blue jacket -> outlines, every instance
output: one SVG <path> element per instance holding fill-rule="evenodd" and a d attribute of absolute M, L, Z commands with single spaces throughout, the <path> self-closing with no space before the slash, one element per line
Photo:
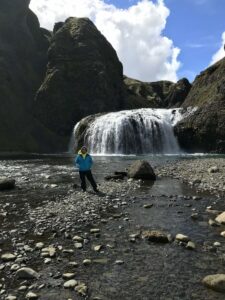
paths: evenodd
<path fill-rule="evenodd" d="M 75 164 L 78 165 L 79 169 L 79 171 L 89 171 L 91 168 L 93 164 L 93 162 L 92 157 L 88 154 L 86 154 L 85 158 L 84 158 L 81 153 L 80 155 L 79 152 L 75 160 Z"/>

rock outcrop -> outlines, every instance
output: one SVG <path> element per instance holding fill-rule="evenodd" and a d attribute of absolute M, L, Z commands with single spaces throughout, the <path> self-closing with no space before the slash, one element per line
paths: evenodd
<path fill-rule="evenodd" d="M 126 93 L 125 109 L 144 108 L 167 108 L 180 107 L 184 101 L 188 94 L 191 88 L 191 85 L 187 79 L 182 79 L 175 83 L 169 81 L 147 82 L 143 82 L 133 79 L 124 76 L 124 81 Z"/>
<path fill-rule="evenodd" d="M 225 130 L 224 132 L 225 124 L 225 58 L 224 58 L 201 73 L 195 80 L 192 88 L 182 106 L 185 108 L 190 107 L 198 107 L 197 111 L 186 118 L 179 122 L 175 128 L 175 131 L 181 146 L 186 150 L 193 152 L 193 151 L 208 152 L 225 153 Z"/>
<path fill-rule="evenodd" d="M 1 0 L 0 3 L 0 104 L 0 137 L 1 141 L 0 146 L 0 151 L 31 151 L 36 152 L 42 151 L 46 141 L 48 146 L 52 143 L 51 134 L 36 120 L 32 116 L 32 108 L 35 94 L 43 79 L 46 70 L 47 56 L 47 51 L 49 44 L 49 39 L 50 33 L 46 30 L 40 28 L 39 22 L 36 16 L 29 8 L 29 0 Z"/>
<path fill-rule="evenodd" d="M 123 69 L 115 51 L 109 43 L 90 20 L 85 18 L 69 18 L 63 23 L 56 24 L 54 31 L 54 35 L 52 39 L 48 54 L 49 60 L 47 73 L 44 81 L 37 94 L 34 110 L 36 117 L 48 128 L 58 135 L 69 137 L 76 122 L 88 115 L 106 111 L 116 111 L 123 108 Z"/>

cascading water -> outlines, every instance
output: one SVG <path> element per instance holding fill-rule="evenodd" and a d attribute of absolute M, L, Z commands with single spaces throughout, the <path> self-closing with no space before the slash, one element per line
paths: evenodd
<path fill-rule="evenodd" d="M 181 152 L 176 138 L 174 134 L 173 127 L 182 117 L 180 109 L 136 109 L 110 113 L 97 117 L 94 121 L 89 124 L 84 136 L 84 144 L 88 146 L 91 153 L 98 154 L 178 154 Z M 75 128 L 75 134 L 77 126 Z"/>

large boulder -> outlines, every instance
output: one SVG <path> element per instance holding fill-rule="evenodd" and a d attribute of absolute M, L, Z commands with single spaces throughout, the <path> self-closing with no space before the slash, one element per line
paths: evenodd
<path fill-rule="evenodd" d="M 123 68 L 114 49 L 106 39 L 89 19 L 85 18 L 69 18 L 63 23 L 56 24 L 48 55 L 49 60 L 47 73 L 44 81 L 37 94 L 34 110 L 35 116 L 46 126 L 58 135 L 63 136 L 70 137 L 74 124 L 84 117 L 99 112 L 120 110 L 123 106 Z"/>
<path fill-rule="evenodd" d="M 198 76 L 196 78 L 193 84 L 193 86 L 182 106 L 185 108 L 190 107 L 197 107 L 198 109 L 192 114 L 185 118 L 176 125 L 175 130 L 177 136 L 180 144 L 185 150 L 193 151 L 225 153 L 225 130 L 224 132 L 225 125 L 225 58 L 207 69 Z"/>
<path fill-rule="evenodd" d="M 128 177 L 130 178 L 146 180 L 156 180 L 156 176 L 153 169 L 149 163 L 147 161 L 143 160 L 137 160 L 129 167 L 128 172 Z"/>
<path fill-rule="evenodd" d="M 182 79 L 175 83 L 168 81 L 148 82 L 144 82 L 137 80 L 124 76 L 124 83 L 126 92 L 125 103 L 125 108 L 132 108 L 130 109 L 139 108 L 165 108 L 180 107 L 185 100 L 191 88 L 191 85 L 187 79 Z"/>
<path fill-rule="evenodd" d="M 45 74 L 47 61 L 47 51 L 49 44 L 50 32 L 41 28 L 37 17 L 29 8 L 29 0 L 1 0 L 0 3 L 0 95 L 0 141 L 0 151 L 29 151 L 38 152 L 42 150 L 40 145 L 45 145 L 45 142 L 52 143 L 51 134 L 36 120 L 32 116 L 32 110 L 35 93 L 40 86 Z"/>
<path fill-rule="evenodd" d="M 10 178 L 2 177 L 0 177 L 0 191 L 14 189 L 15 187 L 15 180 Z"/>

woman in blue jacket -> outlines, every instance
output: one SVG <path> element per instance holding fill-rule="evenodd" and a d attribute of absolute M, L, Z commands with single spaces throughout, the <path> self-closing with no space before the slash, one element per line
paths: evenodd
<path fill-rule="evenodd" d="M 98 192 L 97 185 L 93 177 L 91 170 L 93 163 L 92 157 L 87 152 L 87 147 L 83 146 L 80 151 L 79 151 L 75 161 L 75 163 L 79 168 L 79 173 L 81 181 L 81 187 L 84 192 L 86 191 L 86 182 L 85 178 L 87 177 L 87 178 L 91 184 L 95 192 Z"/>

